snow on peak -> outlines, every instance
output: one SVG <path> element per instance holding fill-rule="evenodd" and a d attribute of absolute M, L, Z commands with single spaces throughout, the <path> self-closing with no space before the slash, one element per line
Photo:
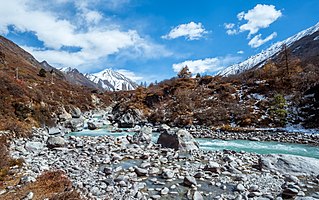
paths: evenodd
<path fill-rule="evenodd" d="M 319 31 L 319 23 L 317 23 L 317 24 L 305 30 L 300 32 L 293 36 L 283 41 L 279 42 L 276 43 L 267 49 L 262 51 L 261 53 L 255 55 L 240 63 L 232 65 L 218 72 L 217 75 L 226 76 L 237 74 L 250 69 L 256 66 L 257 67 L 262 67 L 265 62 L 277 54 L 282 50 L 282 47 L 285 43 L 288 47 L 290 46 L 295 42 L 306 36 L 311 35 L 316 32 Z"/>
<path fill-rule="evenodd" d="M 86 77 L 95 83 L 107 90 L 113 91 L 124 90 L 132 90 L 136 89 L 137 85 L 137 84 L 133 82 L 133 81 L 121 74 L 111 69 L 106 69 L 102 71 L 97 73 L 91 74 L 85 74 Z"/>

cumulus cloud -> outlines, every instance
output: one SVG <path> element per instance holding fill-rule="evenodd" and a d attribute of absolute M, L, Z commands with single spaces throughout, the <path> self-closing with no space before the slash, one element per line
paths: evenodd
<path fill-rule="evenodd" d="M 235 28 L 235 24 L 233 23 L 224 23 L 224 27 L 227 31 L 225 32 L 229 35 L 234 35 L 238 33 L 238 32 Z"/>
<path fill-rule="evenodd" d="M 244 52 L 245 51 L 241 50 L 236 53 L 238 54 L 244 54 Z"/>
<path fill-rule="evenodd" d="M 224 26 L 228 35 L 233 35 L 248 31 L 247 39 L 251 39 L 248 44 L 253 48 L 256 48 L 269 41 L 276 37 L 278 33 L 274 33 L 263 39 L 261 34 L 256 35 L 260 29 L 268 28 L 268 27 L 282 16 L 282 12 L 276 9 L 274 5 L 257 4 L 253 9 L 247 11 L 247 12 L 243 11 L 237 14 L 237 18 L 241 24 L 239 27 L 235 27 L 235 23 L 225 23 Z M 255 35 L 252 39 L 250 38 Z M 247 21 L 243 23 L 242 21 Z"/>
<path fill-rule="evenodd" d="M 207 32 L 201 23 L 189 22 L 191 23 L 185 24 L 181 24 L 176 27 L 175 27 L 166 35 L 162 36 L 163 39 L 175 39 L 180 37 L 184 37 L 189 40 L 198 40 L 204 36 Z"/>
<path fill-rule="evenodd" d="M 160 45 L 155 44 L 143 38 L 134 30 L 128 30 L 124 31 L 116 26 L 105 26 L 105 24 L 98 25 L 103 19 L 102 14 L 97 11 L 92 10 L 88 8 L 85 0 L 77 6 L 78 11 L 77 15 L 84 16 L 86 25 L 89 29 L 85 30 L 80 25 L 70 19 L 61 17 L 58 13 L 47 10 L 42 10 L 30 5 L 27 0 L 11 0 L 2 3 L 0 7 L 0 33 L 5 34 L 9 33 L 9 27 L 13 27 L 16 32 L 27 32 L 32 33 L 37 37 L 39 41 L 43 42 L 43 47 L 39 48 L 38 47 L 26 46 L 24 48 L 31 53 L 39 60 L 45 60 L 54 65 L 65 67 L 70 66 L 86 65 L 93 63 L 102 58 L 106 58 L 111 55 L 118 54 L 121 50 L 135 49 L 132 53 L 140 52 L 138 55 L 143 55 L 143 58 L 157 57 L 166 56 L 161 54 L 164 51 L 158 51 L 159 48 L 166 49 Z M 63 47 L 76 47 L 80 51 L 72 52 L 68 51 Z"/>
<path fill-rule="evenodd" d="M 266 39 L 262 39 L 262 34 L 259 34 L 255 36 L 255 37 L 250 40 L 248 44 L 253 48 L 256 48 L 271 40 L 277 36 L 277 33 L 275 32 L 273 33 L 265 38 Z"/>
<path fill-rule="evenodd" d="M 133 72 L 129 70 L 124 69 L 120 69 L 115 71 L 117 71 L 117 72 L 121 74 L 135 82 L 140 82 L 138 81 L 144 80 L 144 77 L 140 76 Z"/>
<path fill-rule="evenodd" d="M 183 67 L 188 66 L 190 72 L 194 74 L 199 73 L 213 73 L 218 71 L 230 65 L 239 61 L 240 57 L 226 56 L 227 57 L 222 57 L 208 58 L 196 60 L 188 60 L 180 63 L 174 64 L 173 65 L 173 69 L 175 72 L 179 72 Z"/>
<path fill-rule="evenodd" d="M 247 23 L 240 26 L 240 31 L 249 31 L 249 35 L 247 36 L 250 36 L 257 33 L 261 28 L 265 28 L 269 27 L 269 25 L 276 21 L 278 18 L 282 16 L 282 14 L 280 10 L 276 10 L 275 6 L 273 5 L 265 5 L 257 4 L 254 8 L 250 10 L 247 13 L 243 12 L 238 14 L 238 16 L 237 16 L 239 20 L 247 20 Z"/>

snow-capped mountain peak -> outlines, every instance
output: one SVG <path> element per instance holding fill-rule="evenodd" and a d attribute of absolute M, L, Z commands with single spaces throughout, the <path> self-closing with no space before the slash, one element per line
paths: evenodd
<path fill-rule="evenodd" d="M 279 53 L 282 49 L 283 45 L 287 45 L 287 47 L 291 46 L 293 44 L 297 41 L 303 38 L 303 37 L 311 35 L 316 32 L 319 31 L 319 23 L 317 23 L 317 24 L 305 30 L 300 32 L 293 36 L 283 41 L 279 42 L 276 43 L 267 49 L 256 55 L 252 56 L 246 60 L 240 63 L 232 65 L 218 72 L 217 75 L 226 76 L 227 76 L 240 73 L 250 69 L 254 67 L 261 67 L 265 64 L 267 60 L 273 57 Z"/>
<path fill-rule="evenodd" d="M 111 69 L 106 69 L 102 71 L 97 73 L 91 74 L 85 74 L 85 76 L 93 82 L 95 83 L 106 90 L 112 91 L 125 90 L 132 90 L 136 89 L 138 85 L 128 78 L 121 74 Z"/>

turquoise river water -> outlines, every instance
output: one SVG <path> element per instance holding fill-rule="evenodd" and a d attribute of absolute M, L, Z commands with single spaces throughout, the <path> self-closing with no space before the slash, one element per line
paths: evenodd
<path fill-rule="evenodd" d="M 201 139 L 195 139 L 199 144 L 201 149 L 215 151 L 227 149 L 227 150 L 242 151 L 255 153 L 262 154 L 289 154 L 315 158 L 319 159 L 319 147 L 312 146 L 308 145 L 273 142 L 250 141 L 244 140 L 223 140 Z M 117 137 L 129 135 L 133 135 L 135 132 L 128 132 L 124 131 L 120 132 L 112 132 L 110 129 L 106 128 L 107 129 L 89 130 L 86 129 L 80 132 L 76 132 L 69 134 L 76 136 L 101 136 L 105 135 Z M 156 142 L 159 135 L 159 133 L 153 133 L 153 139 L 152 137 L 153 142 Z"/>

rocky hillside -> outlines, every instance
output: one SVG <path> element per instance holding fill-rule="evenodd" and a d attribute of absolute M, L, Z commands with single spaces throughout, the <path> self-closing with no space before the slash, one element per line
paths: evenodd
<path fill-rule="evenodd" d="M 240 127 L 260 127 L 264 128 L 275 127 L 300 126 L 308 128 L 319 128 L 319 93 L 318 89 L 319 83 L 319 67 L 318 62 L 311 62 L 318 57 L 316 53 L 310 53 L 305 55 L 308 52 L 317 52 L 317 45 L 311 45 L 314 36 L 303 38 L 304 43 L 299 43 L 299 50 L 306 49 L 299 58 L 290 47 L 282 50 L 274 60 L 267 61 L 263 67 L 249 70 L 236 75 L 226 77 L 220 76 L 207 76 L 195 78 L 174 78 L 163 81 L 156 85 L 152 85 L 146 89 L 142 88 L 138 88 L 134 93 L 120 94 L 117 96 L 119 102 L 114 108 L 115 113 L 123 113 L 118 115 L 118 120 L 120 125 L 127 126 L 129 120 L 123 121 L 122 118 L 130 119 L 135 117 L 136 121 L 148 121 L 154 123 L 165 123 L 173 126 L 200 125 L 219 127 L 226 129 L 232 129 Z M 304 55 L 308 58 L 312 56 L 311 60 L 304 59 Z M 138 110 L 142 112 L 143 116 L 138 115 Z M 126 118 L 124 113 L 131 113 Z"/>
<path fill-rule="evenodd" d="M 80 86 L 71 84 L 67 82 L 65 76 L 57 71 L 52 69 L 45 62 L 41 64 L 31 55 L 12 42 L 1 36 L 0 37 L 0 94 L 0 119 L 1 129 L 17 129 L 21 125 L 22 130 L 26 130 L 24 126 L 33 126 L 52 125 L 62 119 L 58 117 L 62 115 L 67 111 L 71 112 L 71 110 L 78 108 L 82 110 L 94 109 L 99 101 L 100 105 L 108 104 L 109 100 L 108 96 L 104 96 L 96 94 L 92 94 L 90 89 Z"/>

